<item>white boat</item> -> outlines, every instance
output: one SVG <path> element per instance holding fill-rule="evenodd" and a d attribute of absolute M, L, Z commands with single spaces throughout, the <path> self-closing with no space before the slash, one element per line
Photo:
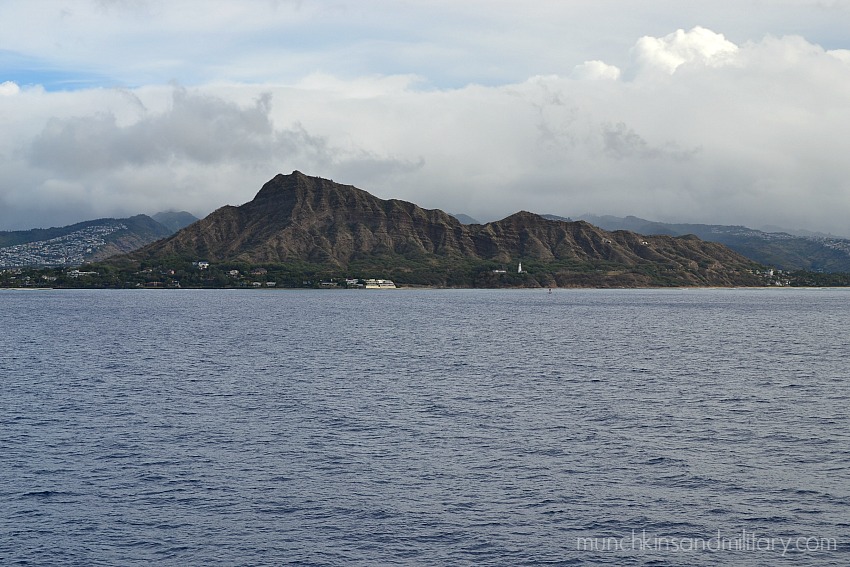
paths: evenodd
<path fill-rule="evenodd" d="M 396 289 L 396 286 L 392 280 L 380 279 L 366 279 L 365 282 L 365 289 Z"/>

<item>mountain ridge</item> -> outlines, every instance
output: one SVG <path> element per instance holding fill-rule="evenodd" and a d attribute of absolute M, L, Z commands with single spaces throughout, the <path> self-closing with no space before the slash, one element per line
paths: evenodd
<path fill-rule="evenodd" d="M 804 235 L 781 232 L 767 232 L 739 225 L 720 225 L 656 222 L 633 216 L 619 217 L 612 216 L 582 215 L 581 217 L 606 230 L 627 230 L 646 235 L 661 234 L 676 236 L 693 234 L 704 240 L 721 243 L 733 250 L 757 262 L 784 270 L 799 270 L 833 272 L 850 272 L 850 239 L 816 233 Z M 562 218 L 555 215 L 545 215 L 549 218 Z"/>
<path fill-rule="evenodd" d="M 126 218 L 102 218 L 60 227 L 42 228 L 23 231 L 0 232 L 0 267 L 47 266 L 75 266 L 87 262 L 98 261 L 114 255 L 129 252 L 174 233 L 174 231 L 146 215 L 137 215 Z"/>
<path fill-rule="evenodd" d="M 568 222 L 549 220 L 524 210 L 500 220 L 480 225 L 465 225 L 443 210 L 422 208 L 412 203 L 395 199 L 382 200 L 363 190 L 318 177 L 310 177 L 296 170 L 289 175 L 278 174 L 265 184 L 251 201 L 239 206 L 225 206 L 174 234 L 114 261 L 154 263 L 167 259 L 200 260 L 258 265 L 291 264 L 318 266 L 339 272 L 357 270 L 390 274 L 401 280 L 436 285 L 450 285 L 454 282 L 499 287 L 501 281 L 492 268 L 522 262 L 534 271 L 521 282 L 511 281 L 511 285 L 598 285 L 607 286 L 696 285 L 759 285 L 754 262 L 718 244 L 695 239 L 664 236 L 644 237 L 625 231 L 607 232 L 584 221 Z"/>
<path fill-rule="evenodd" d="M 177 211 L 169 210 L 150 215 L 154 220 L 169 229 L 173 233 L 195 222 L 199 219 L 187 211 Z"/>

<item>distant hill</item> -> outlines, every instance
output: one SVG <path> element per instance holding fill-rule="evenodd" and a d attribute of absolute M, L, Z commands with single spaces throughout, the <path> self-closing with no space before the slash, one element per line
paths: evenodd
<path fill-rule="evenodd" d="M 175 233 L 175 232 L 145 214 L 122 219 L 106 218 L 82 222 L 67 226 L 22 231 L 0 232 L 0 266 L 5 268 L 29 266 L 77 266 L 87 262 L 102 260 L 113 255 L 128 252 Z"/>
<path fill-rule="evenodd" d="M 461 223 L 466 225 L 473 224 L 481 224 L 481 222 L 468 215 L 461 213 L 449 213 L 454 217 L 460 221 Z"/>
<path fill-rule="evenodd" d="M 390 277 L 402 283 L 458 286 L 562 286 L 759 285 L 760 279 L 751 272 L 758 267 L 753 262 L 719 244 L 702 241 L 696 237 L 642 236 L 626 231 L 607 232 L 588 223 L 554 221 L 523 211 L 493 223 L 465 225 L 444 211 L 423 209 L 406 201 L 379 199 L 360 189 L 296 172 L 276 176 L 262 187 L 253 200 L 238 207 L 226 206 L 171 236 L 109 262 L 126 267 L 205 260 L 214 263 L 247 266 L 285 266 L 327 273 Z M 517 271 L 521 261 L 525 274 Z"/>
<path fill-rule="evenodd" d="M 195 222 L 199 219 L 190 213 L 185 211 L 180 211 L 178 212 L 172 211 L 161 212 L 151 215 L 153 219 L 166 227 L 173 233 Z"/>
<path fill-rule="evenodd" d="M 625 217 L 582 215 L 582 219 L 608 230 L 626 230 L 646 235 L 665 235 L 678 236 L 693 234 L 704 240 L 721 243 L 756 262 L 785 270 L 801 270 L 831 272 L 850 272 L 850 240 L 819 233 L 809 233 L 805 235 L 794 235 L 783 232 L 766 232 L 742 226 L 661 223 L 630 216 Z"/>

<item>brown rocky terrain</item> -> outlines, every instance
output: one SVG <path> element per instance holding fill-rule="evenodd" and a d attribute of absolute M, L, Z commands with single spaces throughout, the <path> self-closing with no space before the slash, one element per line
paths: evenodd
<path fill-rule="evenodd" d="M 562 286 L 759 285 L 759 279 L 751 273 L 756 264 L 720 244 L 707 242 L 692 236 L 643 236 L 625 231 L 607 232 L 588 223 L 549 220 L 525 211 L 488 224 L 464 225 L 444 211 L 424 209 L 406 201 L 380 199 L 360 189 L 296 172 L 277 176 L 265 184 L 253 200 L 238 207 L 227 205 L 170 237 L 140 249 L 123 259 L 150 262 L 166 258 L 195 259 L 256 265 L 277 265 L 291 263 L 323 267 L 328 273 L 377 270 L 402 282 L 444 285 L 557 285 Z M 516 273 L 519 261 L 529 272 L 524 275 Z M 493 268 L 505 268 L 506 275 L 494 273 Z"/>

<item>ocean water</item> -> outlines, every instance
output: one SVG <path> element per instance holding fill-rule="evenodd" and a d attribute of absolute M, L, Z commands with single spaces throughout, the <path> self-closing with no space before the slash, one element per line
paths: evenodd
<path fill-rule="evenodd" d="M 850 564 L 850 291 L 821 289 L 669 290 L 443 290 L 350 291 L 304 290 L 0 291 L 0 564 L 5 565 L 844 565 Z"/>

